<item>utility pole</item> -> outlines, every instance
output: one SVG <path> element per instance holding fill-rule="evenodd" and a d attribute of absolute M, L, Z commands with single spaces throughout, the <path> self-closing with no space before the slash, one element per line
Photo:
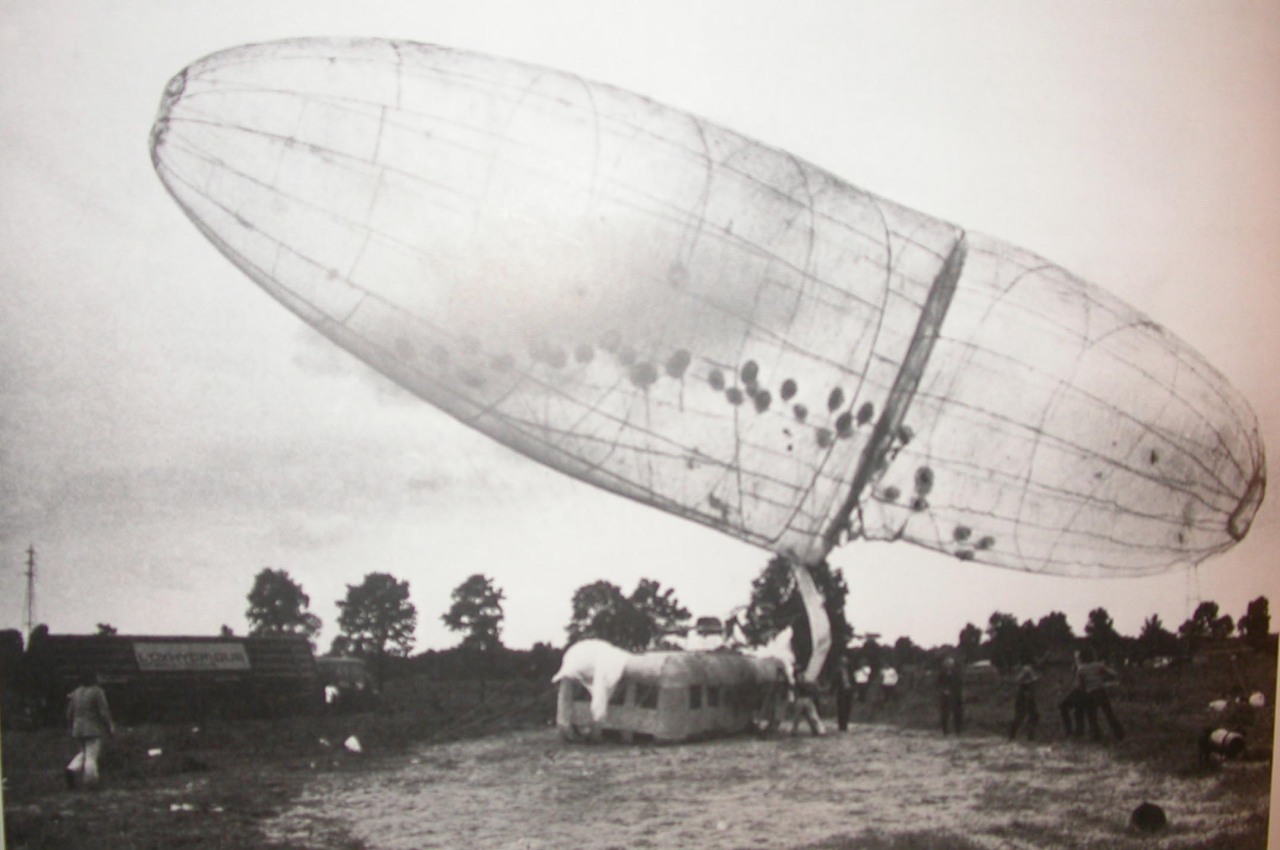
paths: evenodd
<path fill-rule="evenodd" d="M 26 630 L 28 643 L 34 627 L 35 615 L 35 551 L 33 545 L 29 545 L 27 553 L 26 617 Z"/>

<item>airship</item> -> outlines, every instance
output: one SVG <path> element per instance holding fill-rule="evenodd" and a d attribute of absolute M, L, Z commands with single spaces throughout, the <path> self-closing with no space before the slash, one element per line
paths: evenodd
<path fill-rule="evenodd" d="M 1229 381 L 1175 335 L 1112 295 L 1038 255 L 879 197 L 793 155 L 642 96 L 550 68 L 436 46 L 380 39 L 300 39 L 232 48 L 196 61 L 169 81 L 149 140 L 160 181 L 197 228 L 250 279 L 326 337 L 460 422 L 570 476 L 810 565 L 849 540 L 903 541 L 974 563 L 1063 576 L 1133 576 L 1197 563 L 1243 540 L 1265 494 L 1265 459 L 1255 415 Z"/>

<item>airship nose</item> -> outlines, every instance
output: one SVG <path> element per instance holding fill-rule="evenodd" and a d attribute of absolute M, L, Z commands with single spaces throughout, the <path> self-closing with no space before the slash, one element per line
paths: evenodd
<path fill-rule="evenodd" d="M 159 168 L 160 160 L 160 149 L 163 145 L 165 136 L 168 129 L 170 112 L 174 104 L 182 95 L 186 85 L 187 70 L 183 69 L 170 80 L 165 88 L 156 119 L 153 125 L 150 137 L 150 150 L 153 167 Z"/>
<path fill-rule="evenodd" d="M 1265 493 L 1266 485 L 1264 464 L 1259 463 L 1254 476 L 1238 506 L 1230 516 L 1228 522 L 1228 531 L 1235 540 L 1240 541 L 1246 536 L 1261 504 Z"/>
<path fill-rule="evenodd" d="M 425 281 L 421 257 L 404 250 L 385 252 L 394 257 L 375 271 L 365 249 L 370 233 L 379 224 L 349 211 L 369 210 L 378 196 L 384 209 L 392 209 L 393 193 L 384 186 L 384 170 L 377 162 L 378 134 L 383 125 L 380 103 L 394 95 L 384 74 L 380 82 L 329 74 L 327 57 L 302 57 L 295 43 L 232 48 L 197 61 L 174 76 L 165 88 L 150 138 L 152 164 L 165 187 L 201 231 L 247 275 L 312 323 L 344 319 L 370 293 L 351 278 L 359 263 L 365 278 Z M 400 228 L 407 229 L 409 216 L 401 215 Z"/>

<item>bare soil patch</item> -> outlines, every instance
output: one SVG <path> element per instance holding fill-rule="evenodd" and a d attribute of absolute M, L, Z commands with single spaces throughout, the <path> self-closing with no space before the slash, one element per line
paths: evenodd
<path fill-rule="evenodd" d="M 1232 790 L 1257 784 L 1230 780 L 1233 771 L 1269 771 L 1268 762 L 1241 763 L 1211 775 L 1174 777 L 1133 762 L 1117 761 L 1104 747 L 1083 743 L 1014 743 L 986 736 L 960 737 L 875 724 L 817 738 L 734 739 L 673 747 L 563 744 L 551 730 L 508 733 L 480 740 L 422 748 L 375 773 L 344 773 L 316 776 L 292 805 L 263 825 L 272 842 L 328 848 L 352 841 L 369 850 L 453 847 L 602 850 L 613 848 L 816 848 L 820 847 L 1131 848 L 1246 847 L 1266 832 L 1267 800 Z M 1170 826 L 1158 837 L 1135 834 L 1128 826 L 1129 812 L 1143 800 L 1160 804 L 1169 814 Z"/>

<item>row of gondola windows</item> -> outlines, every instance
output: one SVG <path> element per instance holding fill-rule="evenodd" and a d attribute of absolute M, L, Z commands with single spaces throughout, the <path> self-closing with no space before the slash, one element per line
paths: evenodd
<path fill-rule="evenodd" d="M 658 705 L 658 690 L 657 686 L 634 683 L 629 683 L 624 681 L 616 688 L 609 701 L 610 706 L 624 706 L 628 704 L 628 695 L 631 695 L 630 704 L 634 707 L 646 709 L 656 709 Z M 719 686 L 691 685 L 688 692 L 688 710 L 698 710 L 704 707 L 711 708 L 719 708 L 723 701 L 731 701 L 735 695 L 732 689 L 723 689 Z M 590 699 L 590 694 L 586 688 L 580 684 L 575 683 L 573 695 L 574 701 L 587 703 Z"/>

